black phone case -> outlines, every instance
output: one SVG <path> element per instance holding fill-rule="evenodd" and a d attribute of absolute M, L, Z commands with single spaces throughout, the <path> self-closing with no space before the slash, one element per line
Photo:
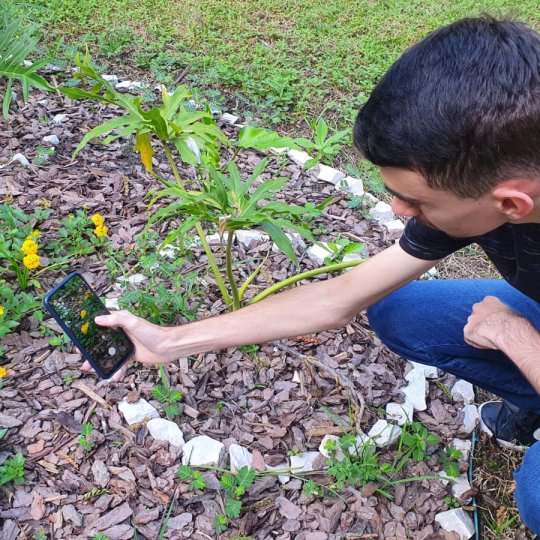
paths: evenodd
<path fill-rule="evenodd" d="M 79 341 L 60 316 L 53 309 L 49 302 L 51 297 L 60 289 L 64 286 L 72 279 L 76 277 L 81 279 L 96 298 L 103 308 L 104 312 L 110 315 L 110 312 L 84 278 L 79 272 L 72 272 L 50 291 L 46 295 L 43 300 L 44 306 L 81 353 L 94 369 L 101 379 L 109 379 L 134 353 L 134 345 L 125 332 L 120 328 L 116 329 L 125 336 L 130 346 L 130 350 L 126 357 L 111 370 L 109 372 L 105 372 L 96 360 L 94 360 L 85 348 Z"/>

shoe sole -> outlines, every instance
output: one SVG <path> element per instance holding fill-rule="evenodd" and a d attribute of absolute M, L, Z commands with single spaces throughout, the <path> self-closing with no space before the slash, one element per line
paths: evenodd
<path fill-rule="evenodd" d="M 497 443 L 503 448 L 523 453 L 530 447 L 516 444 L 502 439 L 496 438 Z M 484 405 L 491 403 L 500 403 L 497 401 L 490 401 L 483 403 L 479 406 L 478 410 L 480 429 L 490 437 L 494 438 L 494 435 L 490 428 L 483 422 L 482 418 L 481 411 Z"/>

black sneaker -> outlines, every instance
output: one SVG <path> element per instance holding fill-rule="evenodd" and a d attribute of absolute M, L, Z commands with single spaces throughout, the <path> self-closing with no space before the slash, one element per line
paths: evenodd
<path fill-rule="evenodd" d="M 499 444 L 506 448 L 523 452 L 527 447 L 540 440 L 540 415 L 520 409 L 504 401 L 490 401 L 480 405 L 479 409 L 480 425 L 481 429 L 490 436 L 495 436 Z"/>

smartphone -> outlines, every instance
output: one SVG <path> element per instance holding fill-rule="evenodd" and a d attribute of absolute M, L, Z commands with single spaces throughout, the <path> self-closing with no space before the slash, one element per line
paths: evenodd
<path fill-rule="evenodd" d="M 94 321 L 95 316 L 111 314 L 79 272 L 73 272 L 64 279 L 52 290 L 45 295 L 43 302 L 45 307 L 59 324 L 67 335 L 103 380 L 109 378 L 134 354 L 134 345 L 127 335 L 122 329 L 98 326 Z"/>

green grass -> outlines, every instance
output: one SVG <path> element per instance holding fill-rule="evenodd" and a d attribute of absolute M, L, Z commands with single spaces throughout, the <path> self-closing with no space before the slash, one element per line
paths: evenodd
<path fill-rule="evenodd" d="M 152 77 L 171 84 L 185 67 L 190 67 L 188 80 L 218 100 L 220 91 L 226 93 L 229 106 L 236 106 L 244 112 L 248 110 L 266 122 L 286 121 L 292 125 L 322 113 L 337 125 L 349 125 L 355 110 L 366 98 L 375 83 L 404 49 L 437 27 L 465 16 L 473 16 L 485 11 L 495 14 L 511 14 L 540 28 L 540 17 L 536 0 L 442 0 L 380 1 L 356 0 L 205 0 L 187 2 L 179 0 L 28 0 L 20 9 L 44 28 L 47 45 L 53 49 L 61 38 L 63 43 L 80 47 L 88 43 L 94 54 L 115 64 L 126 63 L 134 67 L 152 70 Z"/>

